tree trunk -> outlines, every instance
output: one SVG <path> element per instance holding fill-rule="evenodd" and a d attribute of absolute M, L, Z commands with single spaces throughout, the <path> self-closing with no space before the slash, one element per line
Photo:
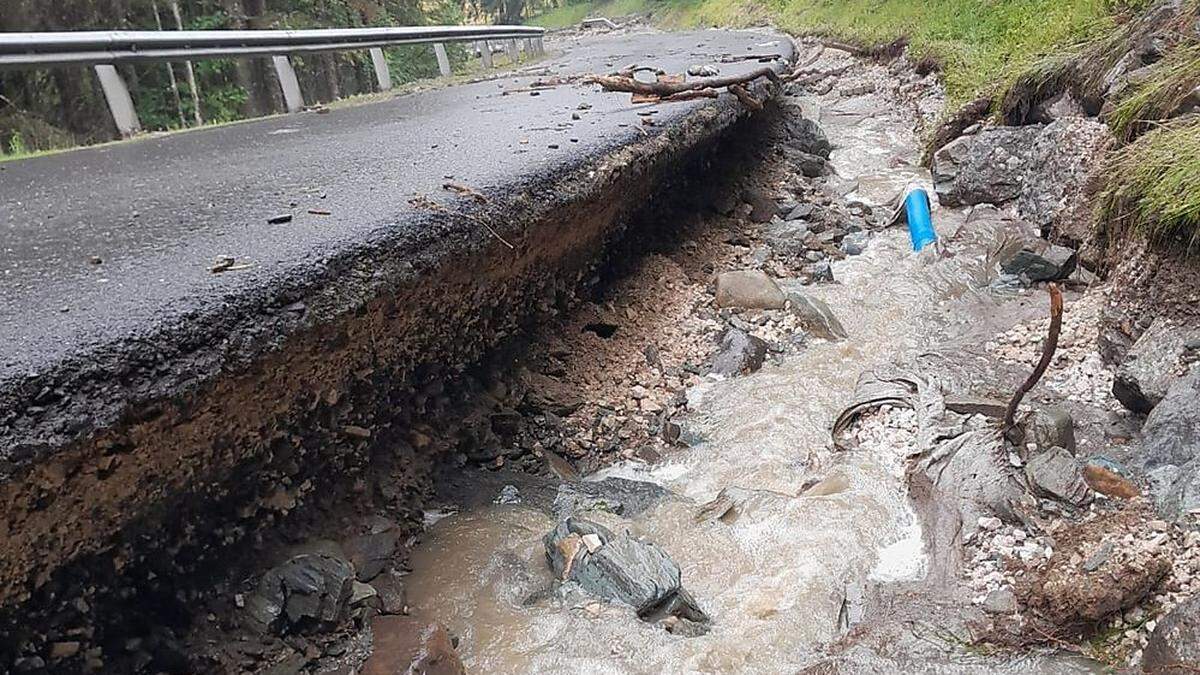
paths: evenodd
<path fill-rule="evenodd" d="M 184 62 L 188 84 L 190 90 L 193 107 L 193 114 L 196 127 L 204 124 L 201 108 L 199 91 L 192 62 L 189 60 Z M 177 30 L 183 30 L 183 24 L 178 0 L 170 0 L 171 8 L 174 18 Z"/>
<path fill-rule="evenodd" d="M 164 63 L 168 74 L 169 84 L 172 93 L 181 127 L 186 127 L 187 123 L 179 90 L 173 67 L 169 61 Z M 162 32 L 163 26 L 159 11 L 157 0 L 152 0 L 152 8 L 156 24 L 157 30 Z"/>

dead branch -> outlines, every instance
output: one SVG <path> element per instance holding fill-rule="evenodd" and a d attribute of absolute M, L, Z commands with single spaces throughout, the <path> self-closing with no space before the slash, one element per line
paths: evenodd
<path fill-rule="evenodd" d="M 480 203 L 487 203 L 488 200 L 486 196 L 470 187 L 452 182 L 446 182 L 442 184 L 443 189 L 454 192 L 460 195 L 467 196 Z"/>
<path fill-rule="evenodd" d="M 820 41 L 822 46 L 828 48 L 835 49 L 848 52 L 856 56 L 864 57 L 872 55 L 873 50 L 871 49 L 845 42 L 829 39 L 821 39 Z"/>
<path fill-rule="evenodd" d="M 746 61 L 768 61 L 781 59 L 781 55 L 774 53 L 734 55 L 727 54 L 720 56 L 719 63 L 732 63 Z"/>
<path fill-rule="evenodd" d="M 843 66 L 827 70 L 798 70 L 789 75 L 789 80 L 801 86 L 805 86 L 817 83 L 829 77 L 841 75 L 849 69 L 849 66 Z"/>
<path fill-rule="evenodd" d="M 646 94 L 667 97 L 687 91 L 727 88 L 732 85 L 749 83 L 763 76 L 778 83 L 781 79 L 772 67 L 763 67 L 745 74 L 700 78 L 689 81 L 661 81 L 652 83 L 640 82 L 633 78 L 619 75 L 611 76 L 598 75 L 589 77 L 584 81 L 599 84 L 604 90 Z"/>
<path fill-rule="evenodd" d="M 1023 398 L 1039 381 L 1049 366 L 1057 348 L 1062 323 L 1063 309 L 1063 300 L 1061 292 L 1056 284 L 1052 283 L 1048 287 L 1051 303 L 1051 319 L 1047 338 L 1043 345 L 1041 358 L 1030 376 L 1017 390 L 1008 405 L 1003 423 L 1003 432 L 1007 436 L 1010 430 L 1014 428 L 1017 409 Z"/>
<path fill-rule="evenodd" d="M 741 103 L 750 109 L 757 111 L 763 109 L 763 103 L 753 96 L 740 84 L 728 85 L 728 91 L 738 98 Z"/>
<path fill-rule="evenodd" d="M 662 99 L 664 101 L 683 101 L 701 98 L 717 98 L 719 94 L 716 89 L 706 89 L 694 90 L 677 93 Z"/>

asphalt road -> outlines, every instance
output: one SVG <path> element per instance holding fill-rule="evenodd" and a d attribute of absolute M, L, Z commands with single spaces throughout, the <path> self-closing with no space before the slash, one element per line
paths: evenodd
<path fill-rule="evenodd" d="M 627 94 L 605 93 L 590 85 L 562 85 L 535 95 L 505 91 L 526 87 L 545 72 L 410 94 L 383 101 L 188 132 L 0 164 L 0 398 L 56 369 L 87 367 L 89 353 L 135 352 L 137 343 L 155 340 L 163 327 L 212 315 L 240 302 L 287 287 L 297 275 L 377 236 L 423 225 L 429 215 L 409 203 L 418 194 L 443 202 L 452 199 L 441 186 L 448 179 L 484 192 L 501 191 L 534 175 L 551 175 L 578 166 L 623 144 L 635 143 L 713 102 L 708 100 L 654 106 L 659 126 L 644 128 Z M 791 44 L 767 32 L 706 31 L 598 36 L 547 44 L 552 54 L 539 67 L 552 74 L 607 72 L 634 62 L 681 73 L 691 64 L 717 63 L 721 55 L 773 51 L 791 56 Z M 209 269 L 219 255 L 233 256 L 247 267 L 215 275 Z M 719 65 L 722 73 L 735 73 L 762 65 L 752 61 Z M 269 224 L 268 219 L 279 214 L 294 214 L 290 223 Z M 328 211 L 330 215 L 310 215 L 309 209 Z M 0 413 L 0 438 L 6 433 Z"/>

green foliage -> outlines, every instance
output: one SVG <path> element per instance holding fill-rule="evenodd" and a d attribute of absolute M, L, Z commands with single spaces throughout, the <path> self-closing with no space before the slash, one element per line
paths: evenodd
<path fill-rule="evenodd" d="M 1098 218 L 1110 241 L 1116 241 L 1132 232 L 1158 243 L 1184 247 L 1193 251 L 1200 243 L 1200 118 L 1192 117 L 1161 126 L 1115 152 L 1108 159 L 1104 168 L 1106 184 L 1098 203 Z"/>

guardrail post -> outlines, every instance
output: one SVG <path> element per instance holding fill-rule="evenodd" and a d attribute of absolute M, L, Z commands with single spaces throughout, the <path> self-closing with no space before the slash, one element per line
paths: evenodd
<path fill-rule="evenodd" d="M 543 37 L 538 37 L 533 39 L 533 41 L 535 52 L 538 56 L 543 56 L 545 53 L 543 41 Z"/>
<path fill-rule="evenodd" d="M 304 107 L 304 103 L 301 90 L 294 70 L 287 55 L 277 55 L 272 57 L 273 62 L 283 94 L 287 110 L 292 113 L 301 111 Z"/>
<path fill-rule="evenodd" d="M 105 64 L 97 64 L 95 69 L 116 126 L 123 137 L 127 138 L 136 134 L 142 130 L 138 116 L 128 89 L 121 75 L 113 65 Z"/>
<path fill-rule="evenodd" d="M 506 49 L 508 57 L 513 64 L 517 64 L 519 61 L 519 53 L 517 41 L 516 39 L 510 39 L 506 41 Z"/>
<path fill-rule="evenodd" d="M 531 56 L 534 54 L 533 43 L 532 38 L 526 38 L 523 40 L 524 44 L 524 50 L 527 56 Z"/>
<path fill-rule="evenodd" d="M 481 50 L 481 57 L 484 66 L 489 69 L 494 68 L 494 64 L 490 45 L 487 40 L 480 40 Z"/>
<path fill-rule="evenodd" d="M 445 46 L 443 43 L 434 43 L 434 48 L 440 74 L 444 77 L 449 77 L 452 73 Z"/>
<path fill-rule="evenodd" d="M 369 52 L 372 60 L 380 91 L 388 91 L 392 89 L 392 84 L 389 67 L 381 48 L 371 48 Z"/>

